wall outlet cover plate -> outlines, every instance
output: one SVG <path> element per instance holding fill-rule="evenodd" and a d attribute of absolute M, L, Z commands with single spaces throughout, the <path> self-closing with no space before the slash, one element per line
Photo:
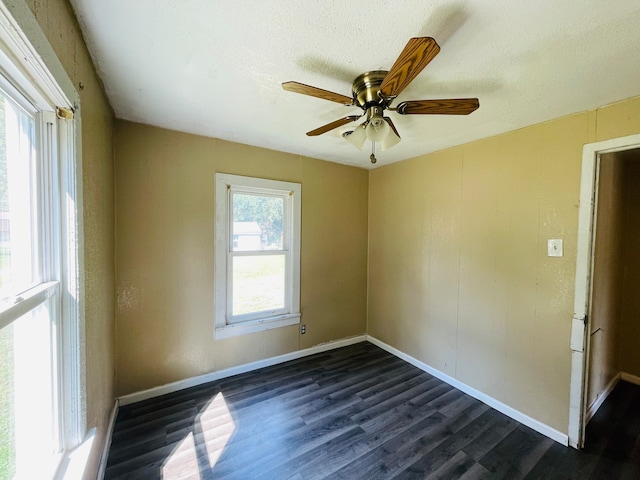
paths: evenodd
<path fill-rule="evenodd" d="M 563 239 L 548 239 L 548 257 L 563 257 Z"/>

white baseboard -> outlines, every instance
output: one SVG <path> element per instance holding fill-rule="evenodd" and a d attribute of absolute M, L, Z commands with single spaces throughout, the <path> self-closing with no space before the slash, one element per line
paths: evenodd
<path fill-rule="evenodd" d="M 361 335 L 340 340 L 329 342 L 305 349 L 250 363 L 213 372 L 199 376 L 193 377 L 119 397 L 119 404 L 123 406 L 195 386 L 266 367 L 305 357 L 311 355 L 363 342 L 367 340 L 367 335 Z"/>
<path fill-rule="evenodd" d="M 568 435 L 557 430 L 467 385 L 452 377 L 369 335 L 361 335 L 319 345 L 306 349 L 250 363 L 171 383 L 119 397 L 117 401 L 119 405 L 123 406 L 206 383 L 266 367 L 366 341 L 368 341 L 394 355 L 488 405 L 515 420 L 564 445 L 568 445 Z M 634 378 L 639 385 L 640 378 L 627 375 L 628 378 Z M 621 379 L 625 379 L 624 374 Z"/>
<path fill-rule="evenodd" d="M 441 380 L 459 390 L 477 399 L 498 411 L 563 445 L 568 446 L 568 435 L 557 430 L 481 392 L 438 370 L 391 346 L 367 334 L 367 340 L 394 355 Z"/>
<path fill-rule="evenodd" d="M 627 382 L 637 385 L 640 385 L 640 377 L 628 373 L 622 372 L 620 374 L 620 379 Z"/>
<path fill-rule="evenodd" d="M 622 374 L 619 373 L 610 380 L 609 384 L 605 388 L 588 408 L 586 414 L 585 421 L 587 425 L 608 397 L 622 377 Z"/>
<path fill-rule="evenodd" d="M 112 440 L 112 436 L 119 407 L 119 400 L 116 398 L 114 406 L 111 413 L 107 427 L 105 441 L 96 478 L 100 480 L 104 478 L 106 470 L 106 466 L 109 452 Z"/>

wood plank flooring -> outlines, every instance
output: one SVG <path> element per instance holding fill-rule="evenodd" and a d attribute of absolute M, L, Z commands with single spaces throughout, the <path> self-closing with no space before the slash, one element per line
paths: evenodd
<path fill-rule="evenodd" d="M 259 479 L 296 480 L 321 479 L 636 479 L 640 478 L 640 387 L 620 383 L 589 425 L 587 449 L 580 452 L 562 446 L 369 343 L 365 342 L 203 385 L 120 408 L 115 426 L 105 479 Z"/>

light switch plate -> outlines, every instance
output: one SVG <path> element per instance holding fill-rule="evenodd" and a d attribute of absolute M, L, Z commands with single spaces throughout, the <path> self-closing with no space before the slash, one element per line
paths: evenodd
<path fill-rule="evenodd" d="M 548 239 L 548 257 L 563 257 L 563 239 Z"/>

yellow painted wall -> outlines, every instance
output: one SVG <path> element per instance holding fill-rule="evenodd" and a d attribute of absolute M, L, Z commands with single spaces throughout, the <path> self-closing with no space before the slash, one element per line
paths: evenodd
<path fill-rule="evenodd" d="M 85 330 L 87 418 L 88 428 L 98 427 L 98 435 L 85 478 L 90 479 L 95 478 L 110 413 L 114 400 L 114 367 L 115 363 L 114 324 L 115 275 L 114 268 L 114 189 L 113 148 L 114 116 L 94 68 L 72 10 L 66 0 L 25 0 L 38 22 L 80 96 L 82 123 L 82 178 L 84 202 L 84 217 Z"/>
<path fill-rule="evenodd" d="M 625 209 L 624 174 L 624 163 L 619 153 L 601 155 L 600 165 L 597 210 L 597 226 L 595 235 L 590 330 L 590 362 L 587 398 L 587 405 L 592 405 L 605 390 L 620 371 L 618 358 L 619 354 L 618 342 L 623 284 L 623 226 Z"/>
<path fill-rule="evenodd" d="M 364 170 L 289 154 L 122 121 L 117 121 L 116 152 L 117 393 L 121 395 L 305 348 L 325 342 L 365 333 L 366 319 L 367 240 L 367 207 L 368 173 Z M 302 322 L 307 325 L 307 333 L 301 336 L 297 325 L 218 341 L 214 341 L 214 192 L 216 171 L 302 183 L 301 296 Z"/>
<path fill-rule="evenodd" d="M 369 262 L 368 333 L 459 380 L 566 434 L 568 424 L 570 369 L 570 330 L 573 311 L 579 192 L 583 144 L 640 132 L 640 98 L 635 98 L 596 110 L 580 113 L 370 171 L 369 196 Z M 547 258 L 547 238 L 564 239 L 564 258 Z"/>
<path fill-rule="evenodd" d="M 368 333 L 562 431 L 566 431 L 569 376 L 569 334 L 573 293 L 580 160 L 582 144 L 640 132 L 640 99 L 634 99 L 367 172 L 297 156 L 123 122 L 117 124 L 117 196 L 114 200 L 113 117 L 67 0 L 26 0 L 81 96 L 82 109 L 88 425 L 98 427 L 101 440 L 114 395 L 114 362 L 118 365 L 117 394 L 123 394 L 365 332 L 366 308 L 369 312 Z M 213 340 L 213 173 L 217 171 L 303 182 L 302 310 L 308 333 L 302 337 L 294 326 L 217 342 Z M 546 258 L 546 238 L 564 238 L 565 258 Z M 94 473 L 102 440 L 95 445 L 88 478 Z M 117 212 L 117 237 L 114 241 L 114 201 Z M 629 366 L 635 357 L 620 362 Z"/>
<path fill-rule="evenodd" d="M 83 149 L 85 303 L 88 424 L 99 432 L 86 478 L 94 477 L 115 392 L 123 394 L 369 331 L 379 339 L 560 430 L 566 432 L 570 357 L 568 348 L 573 291 L 581 144 L 640 132 L 640 98 L 634 99 L 382 168 L 370 172 L 296 156 L 124 122 L 117 123 L 117 236 L 114 240 L 114 119 L 67 0 L 25 0 L 81 96 Z M 215 171 L 303 182 L 302 311 L 309 332 L 302 337 L 295 326 L 221 341 L 213 341 L 213 175 Z M 625 269 L 626 302 L 623 307 L 621 370 L 640 376 L 638 300 L 636 271 Z M 547 237 L 565 240 L 565 258 L 546 258 Z M 634 220 L 627 218 L 627 239 L 640 239 L 640 212 Z M 117 303 L 114 247 L 117 242 Z M 114 387 L 114 366 L 117 362 L 118 378 Z M 365 329 L 366 308 L 370 319 Z"/>

